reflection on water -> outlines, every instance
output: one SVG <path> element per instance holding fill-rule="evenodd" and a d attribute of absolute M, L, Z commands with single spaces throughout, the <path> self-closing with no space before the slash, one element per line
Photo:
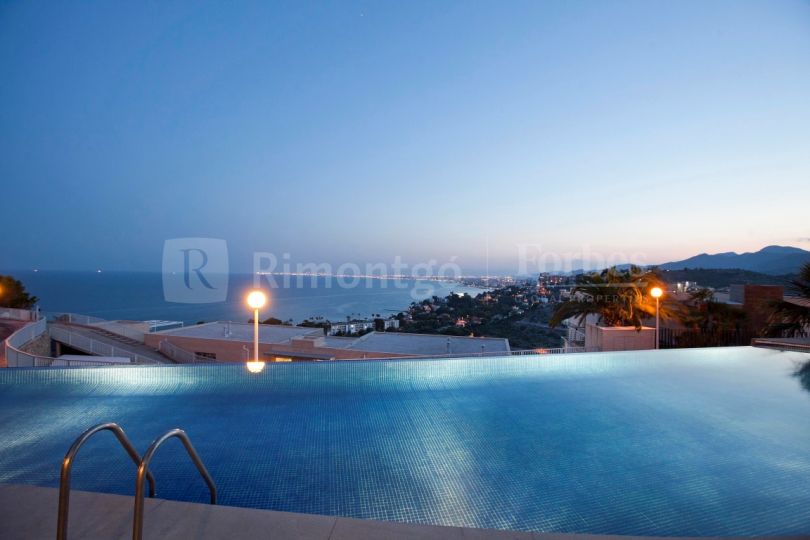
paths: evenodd
<path fill-rule="evenodd" d="M 797 384 L 810 379 L 810 358 L 804 353 L 749 347 L 455 359 L 267 364 L 260 376 L 249 373 L 243 364 L 225 365 L 0 370 L 0 481 L 54 487 L 58 482 L 57 466 L 75 437 L 90 425 L 114 419 L 123 425 L 136 447 L 145 449 L 157 434 L 177 425 L 185 429 L 220 488 L 223 505 L 358 518 L 492 529 L 679 537 L 712 536 L 807 535 L 810 518 L 810 425 L 807 421 L 809 384 Z M 72 482 L 75 489 L 132 495 L 132 465 L 112 437 L 102 437 L 83 448 Z M 201 502 L 207 500 L 197 472 L 179 444 L 174 443 L 149 468 L 161 482 L 161 498 Z"/>
<path fill-rule="evenodd" d="M 804 389 L 810 392 L 810 359 L 808 361 L 798 365 L 797 369 L 794 373 L 794 376 L 798 378 L 801 385 Z"/>

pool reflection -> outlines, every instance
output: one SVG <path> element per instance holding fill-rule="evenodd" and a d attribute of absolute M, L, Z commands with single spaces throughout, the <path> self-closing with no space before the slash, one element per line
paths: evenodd
<path fill-rule="evenodd" d="M 810 360 L 799 365 L 793 375 L 798 379 L 803 389 L 810 392 Z"/>

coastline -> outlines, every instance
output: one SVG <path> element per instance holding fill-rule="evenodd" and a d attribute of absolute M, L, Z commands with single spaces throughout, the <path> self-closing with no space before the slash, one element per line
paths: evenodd
<path fill-rule="evenodd" d="M 254 276 L 250 274 L 229 274 L 227 299 L 220 302 L 189 304 L 169 302 L 164 299 L 162 274 L 158 272 L 34 271 L 14 271 L 15 278 L 21 279 L 31 293 L 39 297 L 41 309 L 46 312 L 73 312 L 108 319 L 143 320 L 174 320 L 189 324 L 219 320 L 247 321 L 251 315 L 243 306 L 243 294 L 254 285 Z M 337 277 L 307 276 L 303 279 L 277 279 L 270 283 L 262 276 L 271 301 L 266 316 L 299 323 L 306 319 L 344 321 L 346 317 L 363 318 L 379 315 L 385 318 L 407 310 L 411 303 L 435 296 L 444 297 L 457 291 L 475 296 L 489 289 L 442 280 L 422 279 L 362 279 L 359 283 L 348 286 Z"/>

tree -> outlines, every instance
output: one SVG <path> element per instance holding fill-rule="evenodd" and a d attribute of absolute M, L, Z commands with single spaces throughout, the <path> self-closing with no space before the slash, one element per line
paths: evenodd
<path fill-rule="evenodd" d="M 328 331 L 331 325 L 328 321 L 324 321 L 320 320 L 314 321 L 309 319 L 305 319 L 305 320 L 298 324 L 302 327 L 316 328 L 320 328 L 323 330 L 324 334 L 328 334 Z M 315 317 L 315 319 L 322 319 L 322 317 Z"/>
<path fill-rule="evenodd" d="M 794 373 L 794 376 L 798 378 L 801 385 L 805 390 L 810 391 L 810 361 L 801 364 Z"/>
<path fill-rule="evenodd" d="M 640 267 L 632 266 L 624 271 L 612 267 L 597 273 L 585 274 L 577 277 L 577 282 L 571 292 L 571 299 L 559 305 L 549 322 L 552 328 L 561 324 L 564 319 L 577 316 L 581 322 L 590 314 L 598 315 L 601 323 L 607 326 L 632 326 L 641 331 L 643 319 L 656 316 L 656 300 L 648 293 L 654 286 L 664 288 L 663 282 L 654 271 L 643 271 Z M 665 299 L 661 303 L 659 311 L 661 318 L 667 319 L 676 315 L 677 307 Z"/>
<path fill-rule="evenodd" d="M 0 275 L 0 305 L 10 308 L 21 309 L 31 309 L 38 302 L 38 298 L 29 294 L 26 290 L 22 282 L 10 276 Z"/>
<path fill-rule="evenodd" d="M 714 292 L 707 288 L 702 288 L 690 294 L 689 307 L 680 315 L 680 320 L 686 327 L 700 330 L 706 333 L 719 332 L 729 332 L 740 331 L 748 325 L 746 313 L 739 307 L 729 304 L 714 301 Z"/>
<path fill-rule="evenodd" d="M 803 335 L 810 327 L 810 262 L 803 265 L 799 272 L 798 277 L 790 281 L 789 291 L 798 298 L 798 302 L 793 302 L 782 299 L 774 302 L 770 306 L 772 311 L 770 316 L 768 325 L 765 331 L 766 335 L 772 337 L 794 337 Z"/>

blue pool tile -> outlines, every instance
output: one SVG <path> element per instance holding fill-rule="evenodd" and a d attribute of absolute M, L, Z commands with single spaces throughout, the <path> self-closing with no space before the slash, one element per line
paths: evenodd
<path fill-rule="evenodd" d="M 241 366 L 155 367 L 79 369 L 2 370 L 0 378 L 0 481 L 57 486 L 60 460 L 75 436 L 95 422 L 118 421 L 142 452 L 155 436 L 173 427 L 184 427 L 216 480 L 222 504 L 350 517 L 517 530 L 615 534 L 692 536 L 807 534 L 810 529 L 810 394 L 792 374 L 808 355 L 748 348 L 446 360 L 269 365 L 261 375 L 251 375 Z M 110 434 L 99 434 L 81 450 L 74 469 L 74 488 L 129 494 L 134 490 L 134 468 Z M 163 446 L 152 465 L 160 497 L 206 502 L 206 488 L 177 440 Z"/>

